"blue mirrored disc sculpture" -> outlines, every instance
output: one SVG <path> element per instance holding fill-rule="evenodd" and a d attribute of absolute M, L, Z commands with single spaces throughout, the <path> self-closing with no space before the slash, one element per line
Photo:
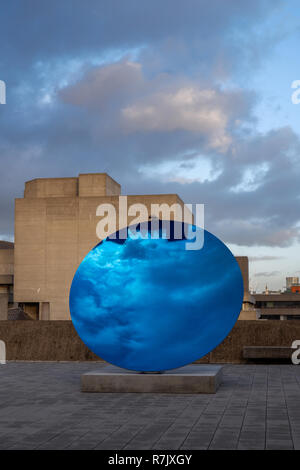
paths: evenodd
<path fill-rule="evenodd" d="M 155 238 L 150 238 L 150 222 L 138 226 L 136 234 L 125 239 L 120 239 L 118 231 L 114 237 L 108 237 L 89 252 L 80 265 L 74 277 L 70 293 L 70 311 L 74 327 L 84 343 L 97 355 L 106 361 L 122 368 L 139 371 L 162 371 L 181 367 L 206 355 L 225 339 L 233 327 L 240 313 L 243 297 L 243 281 L 238 263 L 228 248 L 217 237 L 203 229 L 204 241 L 203 247 L 198 250 L 186 250 L 186 238 L 176 239 L 171 235 L 169 239 L 165 238 L 161 226 Z M 149 233 L 149 239 L 138 235 L 142 230 Z M 185 225 L 178 222 L 171 222 L 171 228 L 175 229 L 176 224 Z"/>

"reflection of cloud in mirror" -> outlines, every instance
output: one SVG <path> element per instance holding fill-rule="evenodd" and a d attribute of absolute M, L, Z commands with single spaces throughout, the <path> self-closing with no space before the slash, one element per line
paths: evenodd
<path fill-rule="evenodd" d="M 106 240 L 94 248 L 86 257 L 78 269 L 72 284 L 70 296 L 70 308 L 72 320 L 79 335 L 88 347 L 103 359 L 123 368 L 148 371 L 165 370 L 179 367 L 198 359 L 214 349 L 229 333 L 238 317 L 241 307 L 243 295 L 243 282 L 239 267 L 232 254 L 221 241 L 206 231 L 203 250 L 195 251 L 185 251 L 185 240 L 148 239 Z"/>

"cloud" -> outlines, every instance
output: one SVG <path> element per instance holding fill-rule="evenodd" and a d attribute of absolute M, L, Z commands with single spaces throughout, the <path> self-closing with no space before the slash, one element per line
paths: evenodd
<path fill-rule="evenodd" d="M 142 65 L 139 63 L 127 60 L 107 65 L 89 68 L 86 73 L 79 82 L 63 88 L 59 91 L 59 96 L 65 103 L 99 110 L 102 111 L 107 108 L 113 108 L 117 105 L 117 110 L 122 106 L 122 102 L 127 101 L 146 91 L 145 82 L 142 73 Z"/>
<path fill-rule="evenodd" d="M 227 0 L 225 9 L 221 0 L 192 0 L 185 4 L 178 0 L 167 0 L 163 2 L 117 1 L 113 9 L 110 1 L 89 0 L 89 8 L 78 0 L 42 3 L 36 0 L 27 0 L 21 4 L 13 0 L 3 7 L 4 21 L 0 30 L 2 77 L 7 83 L 7 105 L 0 110 L 0 149 L 1 171 L 0 200 L 0 234 L 13 235 L 13 198 L 22 196 L 24 181 L 37 177 L 71 176 L 81 172 L 106 171 L 122 184 L 124 194 L 178 193 L 186 202 L 204 203 L 206 207 L 206 227 L 226 242 L 252 246 L 288 246 L 299 239 L 299 215 L 295 208 L 299 200 L 300 154 L 299 136 L 287 126 L 271 130 L 263 134 L 257 131 L 254 113 L 259 98 L 253 90 L 236 86 L 255 73 L 278 39 L 260 28 L 280 3 L 273 0 L 255 0 L 251 2 Z"/>
<path fill-rule="evenodd" d="M 254 274 L 254 277 L 272 277 L 277 276 L 283 274 L 279 271 L 273 271 L 269 272 L 259 272 Z"/>
<path fill-rule="evenodd" d="M 127 133 L 149 132 L 154 133 L 185 131 L 197 134 L 197 138 L 203 139 L 203 146 L 224 153 L 229 147 L 232 142 L 231 131 L 238 127 L 242 119 L 250 118 L 253 94 L 240 90 L 228 91 L 222 91 L 217 88 L 207 87 L 184 77 L 174 77 L 167 74 L 161 74 L 150 79 L 146 78 L 143 72 L 142 64 L 135 62 L 126 61 L 98 67 L 94 67 L 85 74 L 78 83 L 63 88 L 59 93 L 59 97 L 67 104 L 94 110 L 94 119 L 100 119 L 104 117 Z"/>
<path fill-rule="evenodd" d="M 129 132 L 140 131 L 160 132 L 169 131 L 183 130 L 200 133 L 206 137 L 208 147 L 219 150 L 222 152 L 226 151 L 231 143 L 231 138 L 226 129 L 228 124 L 229 118 L 228 113 L 224 112 L 221 105 L 219 104 L 220 96 L 215 90 L 209 89 L 200 89 L 196 87 L 183 87 L 171 92 L 161 92 L 153 94 L 149 98 L 138 103 L 130 105 L 122 110 L 122 115 L 125 127 Z"/>
<path fill-rule="evenodd" d="M 272 261 L 281 259 L 284 257 L 278 256 L 250 256 L 249 259 L 249 261 L 253 262 L 268 261 Z"/>
<path fill-rule="evenodd" d="M 295 241 L 300 240 L 299 229 L 295 227 L 293 228 L 286 228 L 276 227 L 272 220 L 260 219 L 251 218 L 247 220 L 243 219 L 233 219 L 230 217 L 226 220 L 222 219 L 222 221 L 217 223 L 216 225 L 218 233 L 222 233 L 222 238 L 225 238 L 230 243 L 243 246 L 260 245 L 278 247 L 286 247 Z"/>
<path fill-rule="evenodd" d="M 250 3 L 237 0 L 227 0 L 225 9 L 221 0 L 211 0 L 208 5 L 207 0 L 191 0 L 187 3 L 177 0 L 142 2 L 138 0 L 116 0 L 112 6 L 111 0 L 89 0 L 88 7 L 80 0 L 65 0 L 61 2 L 55 0 L 50 3 L 43 3 L 38 0 L 27 0 L 21 3 L 17 0 L 12 0 L 3 6 L 2 13 L 5 20 L 2 24 L 0 33 L 1 49 L 1 60 L 8 76 L 15 77 L 18 71 L 28 72 L 33 63 L 70 58 L 100 57 L 114 50 L 121 50 L 140 47 L 146 47 L 146 54 L 155 55 L 151 62 L 151 68 L 158 61 L 162 62 L 159 66 L 172 66 L 195 63 L 195 57 L 200 64 L 218 62 L 218 68 L 228 69 L 251 52 L 251 44 L 255 43 L 255 54 L 259 57 L 260 49 L 254 40 L 256 36 L 252 28 L 264 20 L 270 11 L 277 7 L 278 0 L 254 0 Z M 252 33 L 247 42 L 247 54 L 244 48 L 248 31 Z M 221 9 L 223 14 L 216 14 Z"/>
<path fill-rule="evenodd" d="M 70 309 L 75 328 L 82 339 L 94 352 L 104 359 L 121 367 L 136 370 L 165 370 L 182 366 L 202 356 L 215 347 L 229 332 L 239 315 L 243 296 L 243 284 L 240 270 L 230 251 L 215 237 L 206 232 L 204 249 L 192 252 L 185 250 L 185 240 L 147 239 L 137 241 L 129 238 L 121 244 L 113 241 L 105 241 L 88 254 L 78 269 L 72 284 L 70 300 Z M 138 244 L 138 257 L 131 256 L 136 250 Z M 219 309 L 220 301 L 223 306 Z"/>

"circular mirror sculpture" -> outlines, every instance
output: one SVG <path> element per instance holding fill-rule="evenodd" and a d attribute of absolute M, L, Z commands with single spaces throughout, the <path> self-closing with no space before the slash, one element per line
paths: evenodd
<path fill-rule="evenodd" d="M 154 233 L 150 222 L 125 228 L 128 237 L 123 240 L 124 230 L 107 238 L 90 251 L 80 265 L 73 279 L 70 294 L 70 311 L 73 324 L 82 341 L 97 355 L 107 362 L 126 369 L 138 371 L 163 371 L 181 367 L 206 355 L 222 342 L 230 332 L 239 316 L 243 299 L 243 282 L 239 265 L 230 251 L 219 239 L 209 232 L 202 229 L 203 245 L 200 250 L 186 249 L 189 242 L 184 234 L 196 230 L 195 226 L 171 221 L 168 234 L 160 223 L 158 230 Z M 181 229 L 182 236 L 178 238 Z"/>

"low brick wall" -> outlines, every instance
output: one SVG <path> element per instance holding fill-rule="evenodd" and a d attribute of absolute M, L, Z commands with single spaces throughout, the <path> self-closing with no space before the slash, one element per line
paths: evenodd
<path fill-rule="evenodd" d="M 78 336 L 71 321 L 0 321 L 0 339 L 6 343 L 7 351 L 7 360 L 48 361 L 94 361 L 101 360 L 86 347 Z M 242 355 L 244 346 L 290 346 L 294 340 L 300 340 L 300 321 L 238 321 L 228 337 L 213 351 L 198 362 L 211 363 L 242 363 L 246 362 Z"/>

